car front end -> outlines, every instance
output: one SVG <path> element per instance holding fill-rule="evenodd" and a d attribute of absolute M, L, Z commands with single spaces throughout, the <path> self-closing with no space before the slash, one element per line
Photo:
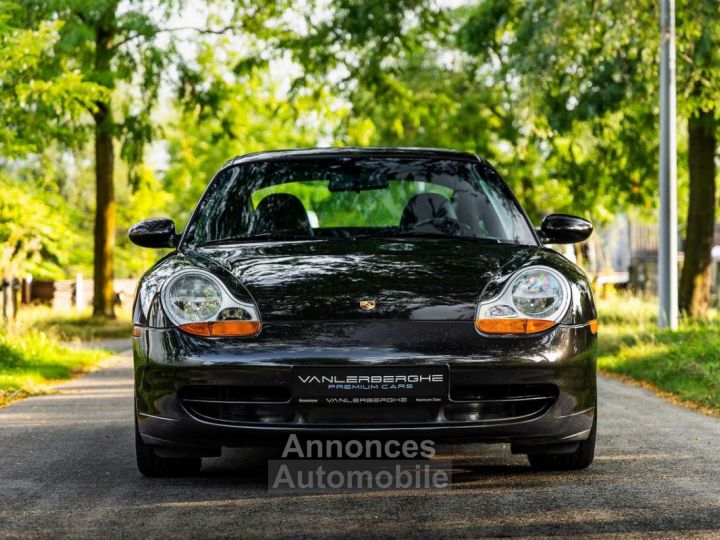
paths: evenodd
<path fill-rule="evenodd" d="M 367 234 L 367 228 L 348 239 L 346 229 L 310 227 L 312 238 L 264 236 L 193 242 L 193 226 L 203 208 L 202 200 L 178 249 L 155 265 L 139 283 L 134 314 L 135 401 L 138 443 L 158 459 L 185 459 L 220 455 L 223 447 L 249 446 L 286 439 L 288 435 L 427 439 L 511 444 L 514 452 L 543 456 L 570 456 L 594 437 L 596 421 L 596 357 L 597 319 L 588 280 L 574 264 L 530 236 L 528 241 L 483 240 L 475 236 L 449 239 L 422 232 Z M 460 215 L 462 186 L 442 179 L 454 192 L 449 198 Z M 141 231 L 162 245 L 163 227 L 154 222 Z M 412 197 L 401 218 L 406 220 L 411 203 L 441 200 L 434 195 Z M 330 180 L 341 193 L 360 191 L 357 186 Z M 447 223 L 432 213 L 432 226 L 444 231 Z M 253 202 L 256 214 L 261 214 L 262 204 Z"/>

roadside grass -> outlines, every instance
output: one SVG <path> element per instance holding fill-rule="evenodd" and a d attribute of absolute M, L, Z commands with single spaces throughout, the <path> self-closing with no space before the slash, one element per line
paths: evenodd
<path fill-rule="evenodd" d="M 47 393 L 52 383 L 89 370 L 102 359 L 108 356 L 112 353 L 102 349 L 80 349 L 68 347 L 49 335 L 36 329 L 21 333 L 0 331 L 0 407 L 14 400 L 31 395 Z"/>
<path fill-rule="evenodd" d="M 609 374 L 616 374 L 645 383 L 681 401 L 715 413 L 720 413 L 720 319 L 715 312 L 705 321 L 682 320 L 678 332 L 659 330 L 657 326 L 656 301 L 628 295 L 612 295 L 597 300 L 600 322 L 598 367 Z"/>
<path fill-rule="evenodd" d="M 16 331 L 25 331 L 33 329 L 46 333 L 64 342 L 86 342 L 100 339 L 127 338 L 132 334 L 131 314 L 129 310 L 116 310 L 117 318 L 111 319 L 102 317 L 94 318 L 90 310 L 78 311 L 56 311 L 44 306 L 33 306 L 20 310 L 17 321 L 13 323 Z"/>
<path fill-rule="evenodd" d="M 114 353 L 102 348 L 82 348 L 83 344 L 94 340 L 131 336 L 130 313 L 118 313 L 118 319 L 92 319 L 90 312 L 57 312 L 45 307 L 30 307 L 20 311 L 16 321 L 8 321 L 4 326 L 0 323 L 0 407 L 23 397 L 47 393 L 52 384 L 91 370 L 98 362 Z"/>

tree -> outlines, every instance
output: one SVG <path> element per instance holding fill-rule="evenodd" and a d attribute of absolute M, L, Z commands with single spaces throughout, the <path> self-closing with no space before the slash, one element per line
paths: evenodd
<path fill-rule="evenodd" d="M 614 208 L 627 201 L 646 201 L 635 189 L 624 190 L 613 181 L 613 171 L 603 171 L 598 176 L 612 180 L 587 186 L 580 181 L 596 166 L 601 149 L 589 152 L 593 142 L 610 140 L 611 136 L 607 127 L 596 136 L 584 126 L 557 136 L 549 126 L 547 117 L 538 110 L 516 81 L 518 71 L 494 30 L 501 20 L 505 2 L 497 8 L 485 1 L 479 17 L 474 8 L 442 9 L 433 1 L 405 0 L 388 5 L 381 1 L 359 2 L 352 0 L 339 0 L 330 3 L 330 14 L 322 25 L 308 25 L 309 32 L 290 47 L 304 68 L 302 82 L 330 87 L 332 93 L 348 101 L 352 107 L 337 136 L 343 143 L 416 146 L 440 146 L 475 152 L 497 164 L 533 218 L 539 218 L 546 209 L 586 212 L 599 206 Z M 629 130 L 626 137 L 630 143 L 639 139 Z M 613 125 L 615 134 L 623 131 Z M 517 14 L 507 13 L 506 20 Z"/>
<path fill-rule="evenodd" d="M 710 302 L 711 278 L 711 250 L 713 245 L 717 198 L 715 158 L 718 150 L 717 142 L 720 114 L 720 13 L 717 2 L 709 0 L 692 2 L 683 2 L 678 7 L 678 46 L 679 106 L 688 124 L 688 162 L 690 190 L 685 243 L 685 259 L 681 276 L 679 294 L 680 308 L 691 316 L 705 316 Z"/>
<path fill-rule="evenodd" d="M 598 0 L 591 2 L 567 2 L 559 0 L 489 0 L 480 4 L 470 15 L 462 31 L 467 50 L 476 54 L 500 59 L 509 84 L 514 85 L 547 121 L 547 141 L 558 151 L 557 143 L 564 140 L 569 150 L 564 157 L 556 151 L 549 153 L 550 162 L 585 183 L 574 187 L 574 193 L 594 198 L 602 192 L 616 194 L 621 203 L 645 204 L 657 192 L 656 181 L 659 33 L 659 5 L 649 0 L 629 3 L 621 0 Z M 714 157 L 716 152 L 717 120 L 720 97 L 720 14 L 715 1 L 678 1 L 678 109 L 688 128 L 687 147 L 690 196 L 686 231 L 685 256 L 680 292 L 680 307 L 691 316 L 704 316 L 708 306 L 710 261 L 716 198 Z"/>
<path fill-rule="evenodd" d="M 101 87 L 83 78 L 81 74 L 68 68 L 64 59 L 56 61 L 54 70 L 48 60 L 49 54 L 57 43 L 63 26 L 62 20 L 44 21 L 31 30 L 17 24 L 22 11 L 19 5 L 0 1 L 0 72 L 2 76 L 0 87 L 0 157 L 13 158 L 40 151 L 51 141 L 58 140 L 68 143 L 82 139 L 83 134 L 82 117 L 89 110 L 93 110 L 96 101 L 104 98 L 105 92 Z"/>
<path fill-rule="evenodd" d="M 509 106 L 533 111 L 523 129 L 529 134 L 529 144 L 537 149 L 542 163 L 541 171 L 535 171 L 570 188 L 573 209 L 606 217 L 631 205 L 649 207 L 657 191 L 651 181 L 655 178 L 657 134 L 652 128 L 655 117 L 656 101 L 652 101 L 656 85 L 650 84 L 651 59 L 655 50 L 644 34 L 618 32 L 618 20 L 630 19 L 641 26 L 653 18 L 635 4 L 621 13 L 611 13 L 605 2 L 537 2 L 516 0 L 509 2 L 491 0 L 470 11 L 459 33 L 462 49 L 496 68 L 491 73 L 493 84 L 505 88 L 511 99 Z M 650 96 L 630 106 L 630 94 Z"/>
<path fill-rule="evenodd" d="M 201 46 L 193 62 L 180 66 L 180 82 L 176 109 L 166 133 L 170 158 L 163 180 L 164 189 L 175 195 L 170 214 L 180 220 L 188 219 L 187 211 L 196 203 L 212 177 L 226 160 L 241 154 L 266 150 L 318 146 L 323 139 L 330 139 L 347 110 L 330 93 L 298 92 L 290 99 L 282 87 L 285 82 L 267 61 L 251 61 L 245 51 L 238 51 L 230 43 L 222 47 L 206 44 Z M 217 60 L 218 51 L 222 51 L 223 62 Z"/>
<path fill-rule="evenodd" d="M 59 209 L 69 211 L 57 196 L 50 196 L 44 192 L 23 186 L 0 175 L 0 191 L 3 195 L 0 199 L 0 277 L 19 277 L 28 274 L 41 278 L 55 278 L 63 276 L 62 269 L 68 259 L 68 253 L 76 234 L 68 225 Z"/>
<path fill-rule="evenodd" d="M 181 9 L 183 2 L 176 0 L 141 1 L 99 0 L 30 0 L 23 2 L 25 22 L 32 27 L 54 20 L 64 21 L 55 47 L 56 71 L 60 73 L 69 67 L 104 89 L 106 94 L 87 108 L 92 118 L 95 160 L 96 200 L 94 238 L 94 314 L 113 317 L 113 252 L 115 244 L 116 214 L 114 183 L 116 151 L 115 142 L 121 142 L 119 156 L 129 164 L 130 182 L 137 181 L 137 166 L 142 162 L 144 146 L 157 134 L 150 114 L 158 99 L 161 82 L 172 82 L 165 76 L 172 61 L 177 59 L 173 40 L 166 40 L 166 45 L 158 38 L 162 35 L 187 30 L 202 34 L 219 34 L 232 31 L 261 31 L 266 20 L 282 12 L 280 2 L 255 3 L 249 0 L 222 4 L 225 11 L 222 20 L 216 16 L 207 27 L 180 27 L 164 26 L 164 22 Z M 121 95 L 119 89 L 129 88 L 133 89 Z"/>
<path fill-rule="evenodd" d="M 141 156 L 142 146 L 152 135 L 149 111 L 157 98 L 161 75 L 167 64 L 172 48 L 162 49 L 153 42 L 159 28 L 153 19 L 138 6 L 134 4 L 123 12 L 119 11 L 119 0 L 102 0 L 91 2 L 80 0 L 25 1 L 23 13 L 29 27 L 41 26 L 52 20 L 63 21 L 53 55 L 56 61 L 52 67 L 58 75 L 72 70 L 105 90 L 86 110 L 92 116 L 95 157 L 96 199 L 94 237 L 94 314 L 113 317 L 113 251 L 115 240 L 115 212 L 114 193 L 115 139 L 119 137 L 123 140 L 123 156 L 136 163 Z M 141 106 L 131 113 L 130 104 L 117 104 L 115 91 L 119 84 L 137 82 L 141 92 Z"/>
<path fill-rule="evenodd" d="M 83 139 L 82 117 L 93 108 L 96 101 L 104 98 L 105 92 L 100 86 L 86 80 L 78 73 L 71 70 L 60 60 L 53 62 L 64 69 L 54 70 L 48 59 L 63 26 L 62 21 L 48 21 L 29 29 L 17 24 L 21 6 L 2 1 L 0 5 L 0 71 L 3 75 L 0 87 L 0 155 L 5 161 L 31 155 L 35 161 L 44 148 L 55 141 L 71 145 Z M 61 267 L 67 260 L 67 254 L 76 236 L 64 218 L 72 212 L 60 197 L 28 182 L 10 179 L 10 167 L 6 166 L 0 178 L 0 278 L 14 277 L 30 273 L 38 277 L 62 277 Z M 17 172 L 20 165 L 13 163 L 13 172 Z"/>

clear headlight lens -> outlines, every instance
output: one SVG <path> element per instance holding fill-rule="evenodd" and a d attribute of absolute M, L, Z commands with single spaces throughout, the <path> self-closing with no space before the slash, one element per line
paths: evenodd
<path fill-rule="evenodd" d="M 173 281 L 167 292 L 168 308 L 172 315 L 180 322 L 186 323 L 206 321 L 214 317 L 218 312 L 222 303 L 222 293 L 218 285 L 211 279 L 198 274 L 186 274 Z"/>
<path fill-rule="evenodd" d="M 519 312 L 529 317 L 542 318 L 552 315 L 563 302 L 564 298 L 564 290 L 558 278 L 553 274 L 541 269 L 534 269 L 520 274 L 515 280 L 512 286 L 512 300 L 515 307 Z"/>
<path fill-rule="evenodd" d="M 558 323 L 566 312 L 570 302 L 570 289 L 567 280 L 558 272 L 547 267 L 536 266 L 524 269 L 515 274 L 497 297 L 479 304 L 476 319 L 476 328 L 483 333 L 492 334 L 530 334 L 549 329 Z"/>
<path fill-rule="evenodd" d="M 163 305 L 168 316 L 177 327 L 190 334 L 208 337 L 233 337 L 255 335 L 261 330 L 261 324 L 257 308 L 251 303 L 241 302 L 234 297 L 219 279 L 207 272 L 199 270 L 187 270 L 179 273 L 166 283 L 162 295 Z"/>

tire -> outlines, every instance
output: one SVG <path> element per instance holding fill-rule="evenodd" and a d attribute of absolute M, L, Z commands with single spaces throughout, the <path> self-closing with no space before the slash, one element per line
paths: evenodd
<path fill-rule="evenodd" d="M 201 470 L 202 459 L 199 457 L 189 457 L 169 458 L 157 456 L 152 446 L 144 443 L 140 435 L 136 421 L 135 426 L 135 442 L 137 466 L 139 470 L 144 476 L 151 477 L 172 477 L 191 476 L 196 474 Z"/>
<path fill-rule="evenodd" d="M 579 443 L 577 450 L 571 453 L 557 454 L 528 454 L 528 459 L 532 469 L 544 471 L 553 470 L 558 471 L 579 470 L 586 469 L 593 462 L 595 450 L 597 425 L 597 414 L 596 412 L 588 439 Z"/>

